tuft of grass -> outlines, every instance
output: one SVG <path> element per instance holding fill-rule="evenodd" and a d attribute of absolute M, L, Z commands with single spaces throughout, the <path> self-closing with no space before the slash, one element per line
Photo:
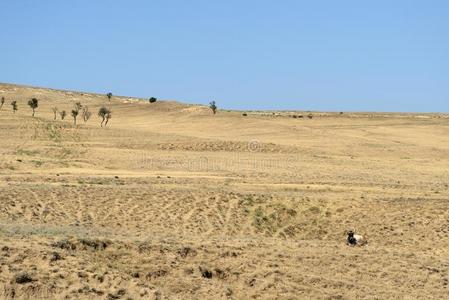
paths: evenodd
<path fill-rule="evenodd" d="M 264 233 L 265 235 L 270 236 L 277 232 L 280 229 L 286 226 L 295 224 L 295 219 L 297 215 L 297 211 L 284 205 L 285 204 L 274 204 L 270 205 L 265 208 L 258 206 L 254 211 L 253 220 L 252 224 L 258 232 Z"/>
<path fill-rule="evenodd" d="M 23 155 L 30 156 L 34 156 L 39 154 L 40 152 L 37 150 L 32 150 L 20 149 L 16 151 L 16 155 L 22 156 Z"/>
<path fill-rule="evenodd" d="M 313 206 L 309 208 L 308 207 L 307 211 L 313 214 L 319 214 L 321 212 L 320 208 L 316 206 Z"/>
<path fill-rule="evenodd" d="M 33 160 L 30 162 L 34 163 L 35 166 L 38 167 L 42 166 L 44 163 L 43 161 L 37 160 Z"/>
<path fill-rule="evenodd" d="M 50 140 L 51 140 L 56 143 L 60 143 L 62 140 L 62 132 L 61 127 L 57 126 L 56 126 L 52 123 L 46 123 L 44 127 L 44 129 L 46 132 Z"/>

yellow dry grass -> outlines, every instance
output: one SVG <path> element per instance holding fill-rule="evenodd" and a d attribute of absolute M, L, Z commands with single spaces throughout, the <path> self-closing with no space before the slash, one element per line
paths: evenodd
<path fill-rule="evenodd" d="M 106 96 L 0 84 L 0 95 L 7 99 L 0 113 L 0 298 L 111 299 L 287 299 L 308 298 L 331 299 L 446 298 L 449 291 L 449 212 L 447 205 L 449 198 L 449 119 L 439 114 L 315 113 L 310 120 L 305 112 L 249 112 L 247 117 L 236 111 L 220 111 L 215 116 L 205 107 L 162 100 L 152 104 L 138 99 L 115 97 L 109 102 Z M 86 124 L 78 116 L 78 127 L 73 126 L 70 111 L 78 100 L 94 114 Z M 365 247 L 347 247 L 344 234 L 349 228 L 369 238 Z M 102 129 L 96 113 L 101 105 L 109 106 L 114 113 L 107 127 Z M 31 96 L 40 99 L 35 119 L 26 103 Z M 52 106 L 69 113 L 65 121 L 53 120 Z M 12 114 L 10 100 L 18 100 L 19 112 Z"/>

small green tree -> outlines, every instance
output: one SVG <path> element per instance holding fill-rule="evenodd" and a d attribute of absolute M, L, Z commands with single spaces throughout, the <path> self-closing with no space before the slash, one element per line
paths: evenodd
<path fill-rule="evenodd" d="M 79 114 L 79 112 L 82 108 L 83 107 L 81 103 L 80 102 L 76 102 L 74 105 L 74 109 L 72 109 L 71 114 L 74 119 L 74 124 L 76 127 L 76 123 L 77 117 Z"/>
<path fill-rule="evenodd" d="M 31 107 L 32 111 L 32 115 L 34 118 L 35 113 L 35 109 L 38 108 L 38 100 L 37 98 L 33 98 L 28 101 L 28 105 Z"/>
<path fill-rule="evenodd" d="M 11 104 L 13 110 L 14 115 L 18 109 L 17 101 L 15 100 L 14 99 L 11 103 Z"/>
<path fill-rule="evenodd" d="M 113 95 L 111 92 L 110 92 L 105 95 L 108 97 L 108 98 L 110 102 Z"/>
<path fill-rule="evenodd" d="M 103 122 L 105 127 L 106 126 L 109 120 L 112 116 L 112 111 L 110 109 L 103 106 L 103 107 L 100 108 L 98 112 L 98 116 L 102 118 L 101 127 L 103 127 Z"/>
<path fill-rule="evenodd" d="M 61 120 L 65 120 L 63 119 L 65 118 L 67 114 L 65 110 L 64 110 L 60 112 L 59 113 L 61 117 Z"/>
<path fill-rule="evenodd" d="M 217 110 L 217 106 L 215 101 L 212 101 L 211 103 L 210 101 L 209 108 L 212 110 L 213 114 L 216 114 Z"/>
<path fill-rule="evenodd" d="M 0 110 L 1 110 L 5 102 L 5 98 L 3 97 L 2 96 L 0 103 Z"/>
<path fill-rule="evenodd" d="M 56 120 L 58 111 L 58 108 L 57 107 L 53 107 L 52 110 L 54 114 L 54 120 Z"/>
<path fill-rule="evenodd" d="M 152 96 L 149 100 L 150 103 L 153 103 L 157 101 L 157 98 L 153 97 Z"/>

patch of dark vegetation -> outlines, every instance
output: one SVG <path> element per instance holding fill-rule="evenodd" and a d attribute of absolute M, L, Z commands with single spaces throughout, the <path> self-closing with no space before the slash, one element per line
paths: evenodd
<path fill-rule="evenodd" d="M 114 294 L 109 293 L 107 297 L 108 300 L 121 299 L 126 293 L 126 289 L 120 288 L 122 289 L 117 290 Z"/>
<path fill-rule="evenodd" d="M 143 253 L 145 253 L 151 251 L 152 246 L 147 243 L 144 242 L 140 244 L 137 247 L 137 251 L 142 254 Z"/>
<path fill-rule="evenodd" d="M 253 278 L 251 279 L 246 282 L 248 286 L 253 287 L 256 285 L 256 280 L 257 279 Z"/>
<path fill-rule="evenodd" d="M 89 286 L 85 286 L 81 288 L 78 288 L 80 289 L 73 291 L 80 294 L 95 294 L 96 296 L 100 296 L 104 295 L 104 292 L 100 290 L 94 289 L 96 288 L 90 288 Z"/>
<path fill-rule="evenodd" d="M 107 248 L 111 243 L 110 241 L 104 240 L 94 239 L 82 238 L 75 241 L 73 241 L 66 239 L 61 240 L 51 244 L 52 247 L 61 249 L 66 250 L 72 250 L 72 251 L 77 249 L 86 250 L 88 249 L 93 250 L 103 250 Z"/>
<path fill-rule="evenodd" d="M 27 272 L 23 272 L 14 276 L 13 281 L 14 282 L 18 284 L 24 284 L 29 283 L 33 281 L 33 278 Z"/>
<path fill-rule="evenodd" d="M 58 252 L 54 252 L 51 254 L 50 261 L 53 262 L 58 261 L 62 259 L 62 257 Z"/>
<path fill-rule="evenodd" d="M 272 199 L 272 196 L 253 194 L 248 194 L 246 195 L 239 196 L 241 197 L 239 200 L 239 205 L 244 206 L 252 206 L 256 204 L 259 204 L 264 203 Z"/>
<path fill-rule="evenodd" d="M 52 246 L 52 247 L 61 249 L 66 250 L 76 250 L 76 245 L 72 242 L 66 239 L 64 239 L 59 241 L 58 241 L 50 245 Z"/>
<path fill-rule="evenodd" d="M 108 241 L 104 241 L 97 239 L 80 239 L 79 241 L 81 245 L 82 245 L 86 248 L 90 248 L 94 250 L 103 250 L 107 248 L 109 246 L 110 242 Z"/>
<path fill-rule="evenodd" d="M 219 279 L 224 279 L 228 277 L 228 272 L 224 270 L 219 268 L 215 268 L 215 273 Z"/>
<path fill-rule="evenodd" d="M 222 252 L 221 257 L 235 257 L 233 258 L 240 256 L 241 254 L 237 252 L 233 251 L 227 251 L 223 253 Z"/>
<path fill-rule="evenodd" d="M 183 247 L 177 251 L 179 255 L 183 258 L 185 258 L 190 255 L 191 256 L 196 256 L 197 253 L 196 250 L 193 249 L 189 247 Z"/>
<path fill-rule="evenodd" d="M 104 275 L 98 274 L 94 274 L 93 278 L 94 278 L 98 280 L 98 282 L 103 283 L 104 281 Z"/>
<path fill-rule="evenodd" d="M 166 276 L 168 273 L 168 271 L 164 269 L 160 269 L 158 270 L 149 272 L 146 274 L 146 278 L 149 279 L 153 279 Z"/>
<path fill-rule="evenodd" d="M 213 275 L 212 271 L 211 271 L 205 267 L 201 266 L 199 266 L 199 270 L 203 278 L 210 279 L 214 276 Z"/>

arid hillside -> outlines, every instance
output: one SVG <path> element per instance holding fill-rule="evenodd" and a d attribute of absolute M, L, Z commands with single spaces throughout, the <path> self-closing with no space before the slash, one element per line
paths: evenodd
<path fill-rule="evenodd" d="M 219 110 L 215 116 L 208 107 L 161 100 L 151 104 L 145 99 L 101 95 L 0 84 L 0 97 L 6 98 L 0 114 L 0 299 L 379 299 L 415 299 L 446 298 L 449 292 L 449 116 L 441 114 L 346 113 L 235 111 Z M 346 230 L 354 230 L 368 240 L 367 246 L 346 246 Z M 76 127 L 70 112 L 78 101 L 93 114 L 86 123 L 79 114 Z M 112 110 L 112 117 L 105 128 L 100 127 L 101 118 L 96 114 L 102 105 Z M 27 101 L 34 97 L 40 101 L 34 117 Z M 18 110 L 14 114 L 10 102 L 17 100 Z M 59 113 L 63 109 L 68 113 L 63 121 Z M 57 107 L 56 121 L 52 109 Z"/>

